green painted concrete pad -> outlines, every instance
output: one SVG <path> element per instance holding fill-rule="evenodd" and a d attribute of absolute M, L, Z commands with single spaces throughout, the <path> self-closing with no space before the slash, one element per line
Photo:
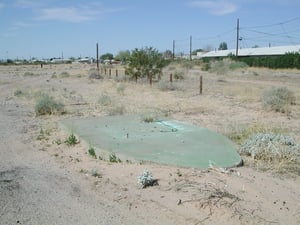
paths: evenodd
<path fill-rule="evenodd" d="M 164 164 L 174 165 L 183 167 L 206 168 L 211 165 L 222 167 L 230 167 L 238 165 L 241 161 L 241 157 L 236 151 L 231 141 L 222 135 L 203 128 L 186 123 L 168 119 L 158 120 L 148 123 L 143 121 L 142 117 L 137 115 L 129 116 L 116 116 L 86 119 L 69 119 L 61 122 L 68 130 L 73 132 L 87 143 L 97 148 L 99 156 L 103 150 L 107 152 L 112 152 L 121 158 L 132 159 L 140 161 L 147 161 Z"/>

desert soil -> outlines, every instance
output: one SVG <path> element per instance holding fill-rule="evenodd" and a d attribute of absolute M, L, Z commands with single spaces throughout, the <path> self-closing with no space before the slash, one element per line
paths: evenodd
<path fill-rule="evenodd" d="M 205 170 L 167 166 L 144 162 L 138 163 L 127 162 L 115 163 L 93 158 L 87 154 L 88 144 L 82 140 L 74 146 L 68 146 L 63 142 L 71 134 L 60 127 L 60 121 L 67 118 L 97 117 L 121 113 L 131 114 L 135 113 L 158 114 L 199 125 L 226 135 L 246 127 L 260 127 L 283 130 L 300 143 L 300 72 L 295 70 L 272 70 L 251 68 L 228 72 L 221 75 L 201 71 L 196 68 L 184 71 L 184 81 L 174 81 L 175 90 L 171 91 L 166 88 L 169 73 L 176 69 L 171 67 L 164 71 L 163 81 L 156 83 L 151 87 L 145 82 L 134 82 L 124 81 L 124 71 L 120 69 L 117 78 L 113 71 L 110 79 L 107 74 L 104 79 L 88 79 L 88 72 L 93 65 L 46 65 L 42 68 L 38 65 L 0 66 L 0 225 L 23 224 L 103 224 L 107 225 L 124 224 L 162 224 L 166 225 L 201 224 L 300 224 L 300 180 L 299 171 L 280 173 L 281 165 L 271 170 L 258 164 L 229 169 L 213 168 Z M 289 113 L 280 113 L 262 109 L 261 96 L 265 89 L 284 85 L 294 92 L 298 100 Z M 66 115 L 35 116 L 35 104 L 44 92 L 66 105 Z M 137 177 L 147 168 L 158 181 L 158 185 L 142 189 L 137 183 Z M 199 95 L 199 75 L 203 75 L 203 95 Z"/>

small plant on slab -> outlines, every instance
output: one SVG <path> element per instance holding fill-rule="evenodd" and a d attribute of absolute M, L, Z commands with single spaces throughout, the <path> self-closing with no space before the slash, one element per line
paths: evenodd
<path fill-rule="evenodd" d="M 69 137 L 65 140 L 65 143 L 70 146 L 73 146 L 77 144 L 78 142 L 78 141 L 76 137 L 72 132 Z"/>
<path fill-rule="evenodd" d="M 97 157 L 95 151 L 96 150 L 92 147 L 91 146 L 88 150 L 89 155 L 94 158 L 96 159 Z"/>
<path fill-rule="evenodd" d="M 109 162 L 115 163 L 119 163 L 122 161 L 115 155 L 117 154 L 113 153 L 111 154 L 110 154 L 109 158 Z"/>

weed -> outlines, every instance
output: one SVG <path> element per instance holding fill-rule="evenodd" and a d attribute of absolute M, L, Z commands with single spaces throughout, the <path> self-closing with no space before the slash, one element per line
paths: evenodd
<path fill-rule="evenodd" d="M 157 117 L 151 114 L 147 115 L 146 115 L 142 117 L 142 121 L 146 123 L 152 123 L 158 121 Z"/>
<path fill-rule="evenodd" d="M 54 143 L 56 143 L 58 145 L 62 144 L 62 140 L 59 138 L 55 140 Z"/>
<path fill-rule="evenodd" d="M 103 94 L 99 97 L 98 102 L 98 103 L 102 105 L 103 106 L 107 106 L 112 105 L 113 101 L 111 97 L 110 96 L 106 94 Z"/>
<path fill-rule="evenodd" d="M 77 138 L 76 137 L 72 132 L 67 139 L 65 141 L 66 144 L 70 146 L 73 146 L 77 144 L 78 142 Z"/>
<path fill-rule="evenodd" d="M 125 89 L 126 88 L 125 84 L 121 84 L 119 85 L 118 85 L 117 89 L 117 93 L 123 95 L 124 95 Z"/>
<path fill-rule="evenodd" d="M 118 106 L 117 106 L 111 109 L 110 108 L 109 115 L 109 116 L 122 115 L 125 113 L 125 107 L 122 105 Z"/>
<path fill-rule="evenodd" d="M 185 72 L 181 71 L 176 70 L 174 73 L 174 78 L 177 80 L 183 80 L 184 78 L 184 73 Z"/>
<path fill-rule="evenodd" d="M 286 87 L 276 87 L 278 88 L 273 88 L 268 90 L 264 92 L 262 97 L 263 107 L 268 108 L 277 112 L 280 112 L 285 113 L 290 112 L 290 105 L 292 105 L 296 103 L 296 98 L 293 92 Z"/>
<path fill-rule="evenodd" d="M 23 91 L 19 89 L 14 92 L 14 96 L 19 97 L 23 95 L 24 95 Z"/>
<path fill-rule="evenodd" d="M 37 140 L 48 140 L 47 136 L 46 138 L 46 134 L 43 129 L 44 128 L 40 128 L 40 130 L 39 134 L 37 138 Z"/>
<path fill-rule="evenodd" d="M 70 77 L 70 74 L 67 72 L 66 71 L 62 72 L 59 76 L 61 78 L 65 78 Z"/>
<path fill-rule="evenodd" d="M 91 79 L 102 79 L 104 78 L 100 75 L 98 70 L 96 69 L 90 69 L 88 75 L 90 80 Z"/>
<path fill-rule="evenodd" d="M 97 157 L 95 151 L 96 150 L 92 147 L 89 147 L 88 152 L 90 156 L 96 159 Z"/>
<path fill-rule="evenodd" d="M 164 91 L 170 91 L 181 90 L 180 86 L 177 83 L 173 82 L 172 83 L 170 82 L 161 80 L 158 84 L 158 86 L 159 90 Z"/>
<path fill-rule="evenodd" d="M 53 98 L 46 94 L 43 94 L 42 96 L 36 104 L 35 107 L 35 111 L 37 116 L 42 115 L 62 114 L 65 112 L 64 109 L 64 105 L 60 102 L 55 101 Z"/>
<path fill-rule="evenodd" d="M 26 72 L 25 71 L 24 76 L 34 76 L 35 74 L 31 72 Z"/>
<path fill-rule="evenodd" d="M 109 155 L 109 162 L 115 163 L 119 163 L 122 161 L 115 155 L 117 154 L 113 153 Z"/>
<path fill-rule="evenodd" d="M 98 172 L 98 171 L 94 169 L 94 170 L 91 171 L 91 175 L 94 177 L 98 178 L 102 178 L 102 174 Z"/>

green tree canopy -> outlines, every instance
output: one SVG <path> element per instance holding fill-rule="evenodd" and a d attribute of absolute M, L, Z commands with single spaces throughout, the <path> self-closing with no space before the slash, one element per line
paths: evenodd
<path fill-rule="evenodd" d="M 219 46 L 218 50 L 227 50 L 228 49 L 227 44 L 226 42 L 221 42 Z"/>
<path fill-rule="evenodd" d="M 108 53 L 101 55 L 100 58 L 102 61 L 107 60 L 112 60 L 114 58 L 112 53 Z"/>
<path fill-rule="evenodd" d="M 127 63 L 129 61 L 130 57 L 130 51 L 128 50 L 124 50 L 126 51 L 119 51 L 119 53 L 115 56 L 115 60 L 121 61 L 123 63 Z"/>
<path fill-rule="evenodd" d="M 152 78 L 152 76 L 159 75 L 161 75 L 162 70 L 166 63 L 161 53 L 158 52 L 158 50 L 152 47 L 144 47 L 146 48 L 136 49 L 132 50 L 130 58 L 128 67 L 126 69 L 125 73 L 133 78 L 137 81 L 137 79 L 143 77 L 147 76 Z"/>

